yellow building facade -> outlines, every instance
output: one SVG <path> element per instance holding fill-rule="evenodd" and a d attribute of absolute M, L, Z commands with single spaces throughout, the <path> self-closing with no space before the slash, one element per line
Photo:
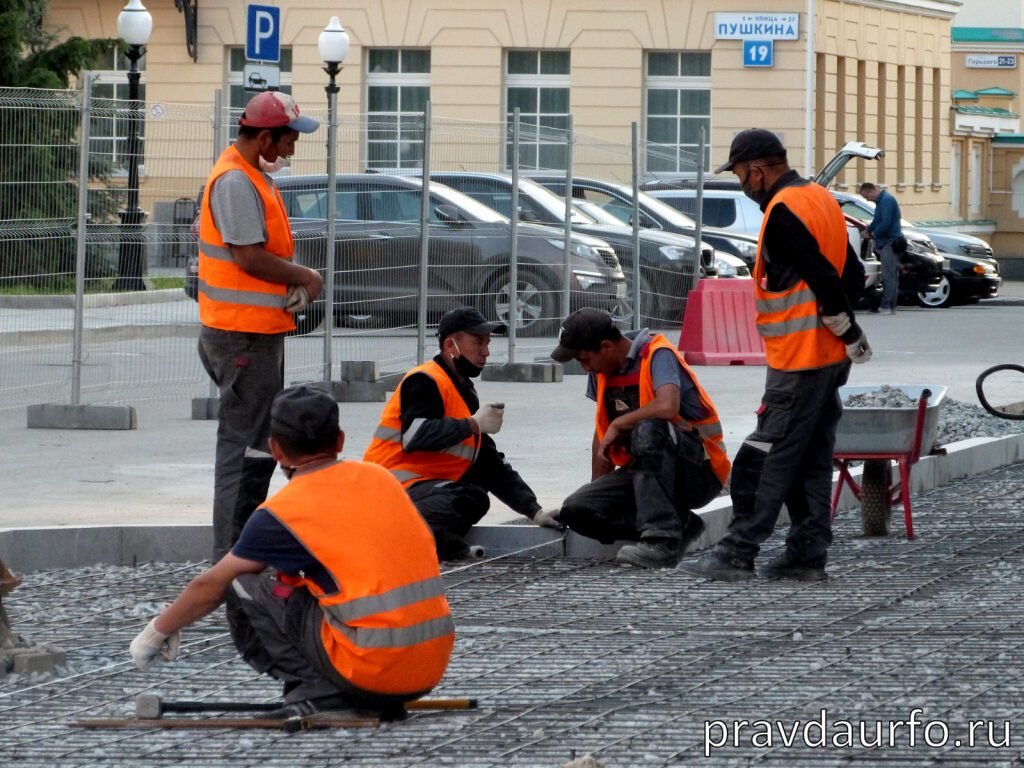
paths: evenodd
<path fill-rule="evenodd" d="M 331 16 L 338 15 L 352 42 L 340 79 L 339 111 L 364 114 L 395 107 L 392 90 L 414 107 L 422 102 L 425 87 L 435 118 L 503 122 L 513 103 L 536 107 L 539 123 L 560 126 L 559 118 L 571 112 L 576 133 L 628 147 L 632 122 L 637 122 L 642 138 L 692 159 L 699 128 L 707 129 L 710 162 L 721 162 L 736 131 L 757 125 L 781 134 L 793 166 L 807 173 L 819 168 L 844 142 L 858 140 L 885 147 L 884 160 L 850 166 L 837 181 L 842 188 L 866 179 L 886 185 L 897 195 L 908 219 L 947 219 L 955 216 L 950 207 L 950 28 L 959 0 L 760 0 L 756 3 L 716 0 L 633 0 L 628 3 L 588 0 L 349 0 L 343 4 L 321 0 L 278 0 L 281 47 L 287 51 L 289 72 L 280 75 L 302 107 L 323 107 L 326 79 L 317 50 L 318 36 Z M 171 2 L 150 2 L 154 25 L 145 62 L 146 102 L 211 103 L 215 89 L 240 94 L 247 6 L 239 0 L 202 0 L 198 9 L 194 62 L 186 49 L 185 17 Z M 115 38 L 122 0 L 50 0 L 47 24 L 60 34 Z M 771 66 L 749 66 L 746 41 L 771 41 Z M 359 156 L 386 168 L 390 147 L 361 146 Z M 206 162 L 209 150 L 196 148 Z"/>

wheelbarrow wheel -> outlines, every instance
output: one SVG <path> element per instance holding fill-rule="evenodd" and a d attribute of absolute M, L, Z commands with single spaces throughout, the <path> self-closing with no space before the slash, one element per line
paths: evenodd
<path fill-rule="evenodd" d="M 891 466 L 888 459 L 865 460 L 861 484 L 861 512 L 864 536 L 887 536 L 889 532 L 889 524 L 891 516 Z"/>

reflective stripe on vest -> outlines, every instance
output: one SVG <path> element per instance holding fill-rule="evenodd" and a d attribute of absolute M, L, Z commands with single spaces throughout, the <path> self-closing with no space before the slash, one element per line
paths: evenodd
<path fill-rule="evenodd" d="M 443 677 L 454 642 L 454 624 L 443 590 L 433 536 L 403 488 L 382 467 L 358 461 L 346 461 L 297 475 L 261 508 L 276 518 L 301 544 L 330 579 L 280 575 L 280 580 L 308 590 L 318 601 L 323 617 L 320 635 L 327 658 L 342 677 L 363 690 L 380 693 L 414 693 L 430 689 Z M 326 594 L 320 582 L 336 585 L 337 590 Z"/>
<path fill-rule="evenodd" d="M 257 278 L 245 272 L 237 263 L 217 227 L 211 208 L 214 185 L 221 176 L 231 171 L 239 171 L 246 175 L 263 206 L 267 239 L 263 246 L 266 251 L 280 258 L 291 260 L 293 252 L 293 241 L 284 204 L 277 189 L 231 145 L 219 157 L 206 183 L 200 214 L 199 277 L 198 293 L 200 320 L 203 325 L 221 330 L 269 334 L 286 332 L 295 329 L 293 316 L 284 309 L 287 286 Z"/>
<path fill-rule="evenodd" d="M 825 189 L 811 181 L 784 187 L 776 193 L 765 212 L 760 235 L 754 273 L 756 325 L 764 341 L 768 365 L 777 370 L 792 371 L 814 369 L 836 364 L 846 359 L 845 345 L 821 323 L 816 295 L 802 279 L 785 291 L 768 291 L 763 251 L 765 230 L 774 206 L 782 203 L 798 218 L 818 244 L 820 251 L 841 277 L 846 261 L 847 239 L 845 221 L 837 203 Z"/>
<path fill-rule="evenodd" d="M 342 634 L 355 646 L 365 649 L 388 649 L 409 647 L 450 635 L 456 630 L 451 616 L 440 617 L 407 627 L 395 628 L 377 628 L 351 627 L 337 620 L 331 606 L 324 606 L 324 612 L 331 626 Z"/>
<path fill-rule="evenodd" d="M 406 451 L 402 445 L 401 397 L 402 389 L 401 382 L 383 410 L 380 422 L 364 455 L 364 461 L 376 463 L 388 469 L 406 488 L 418 481 L 431 479 L 455 481 L 460 479 L 471 466 L 478 454 L 481 440 L 480 436 L 475 434 L 448 448 L 428 451 Z M 409 371 L 403 379 L 416 374 L 425 374 L 434 381 L 442 398 L 445 418 L 468 419 L 471 415 L 468 407 L 445 369 L 435 361 L 431 360 Z"/>
<path fill-rule="evenodd" d="M 641 361 L 639 372 L 640 394 L 640 408 L 654 399 L 655 394 L 651 369 L 654 352 L 661 349 L 670 349 L 693 384 L 699 400 L 707 415 L 703 419 L 688 421 L 677 415 L 671 422 L 692 427 L 700 436 L 715 476 L 724 485 L 727 481 L 731 465 L 724 447 L 723 432 L 716 408 L 679 351 L 662 334 L 652 334 L 649 342 L 640 353 Z M 622 379 L 622 376 L 611 377 L 596 373 L 597 393 L 597 410 L 595 431 L 599 441 L 603 438 L 611 421 L 603 402 L 609 380 Z M 629 452 L 622 447 L 608 452 L 615 466 L 625 466 L 629 460 Z"/>

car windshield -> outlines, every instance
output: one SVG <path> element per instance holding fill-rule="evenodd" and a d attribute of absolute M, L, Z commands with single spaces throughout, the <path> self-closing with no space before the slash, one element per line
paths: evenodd
<path fill-rule="evenodd" d="M 574 211 L 584 216 L 588 217 L 591 223 L 610 225 L 622 226 L 622 221 L 607 211 L 599 205 L 595 203 L 577 198 L 573 200 L 574 207 Z"/>
<path fill-rule="evenodd" d="M 875 214 L 876 204 L 873 202 L 861 197 L 850 197 L 840 200 L 840 204 L 844 213 L 854 217 L 862 221 L 869 222 L 873 220 Z M 901 218 L 901 226 L 905 228 L 914 228 L 910 221 Z"/>
<path fill-rule="evenodd" d="M 673 208 L 669 205 L 641 191 L 638 199 L 640 204 L 662 219 L 677 227 L 693 229 L 695 225 L 694 220 L 688 216 Z M 632 189 L 623 185 L 611 185 L 628 200 L 632 198 Z"/>
<path fill-rule="evenodd" d="M 486 206 L 469 196 L 437 182 L 431 182 L 431 197 L 440 198 L 442 202 L 457 206 L 465 213 L 470 221 L 490 223 L 508 223 L 509 219 L 491 208 Z"/>
<path fill-rule="evenodd" d="M 529 195 L 532 201 L 550 214 L 556 222 L 565 222 L 565 200 L 540 184 L 527 178 L 520 178 L 519 183 L 522 192 Z M 571 215 L 571 223 L 578 224 L 594 223 L 589 217 L 573 208 Z"/>

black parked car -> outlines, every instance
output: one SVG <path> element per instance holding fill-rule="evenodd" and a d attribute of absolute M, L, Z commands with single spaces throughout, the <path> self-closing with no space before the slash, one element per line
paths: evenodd
<path fill-rule="evenodd" d="M 687 294 L 695 285 L 700 273 L 714 275 L 714 250 L 705 244 L 699 259 L 692 237 L 642 228 L 640 232 L 641 273 L 641 310 L 642 324 L 651 320 L 680 324 Z M 431 178 L 470 196 L 507 217 L 511 213 L 512 182 L 510 177 L 499 174 L 442 171 L 432 173 Z M 613 218 L 612 223 L 599 223 L 579 210 L 573 209 L 571 215 L 572 231 L 598 237 L 608 242 L 615 250 L 624 271 L 630 296 L 632 296 L 633 244 L 632 228 Z M 564 228 L 565 202 L 546 188 L 527 178 L 521 178 L 519 184 L 519 217 L 520 221 L 539 223 Z"/>
<path fill-rule="evenodd" d="M 630 225 L 633 211 L 632 187 L 626 185 L 589 178 L 573 177 L 572 197 L 581 199 L 598 204 L 625 224 Z M 641 219 L 639 226 L 694 237 L 696 224 L 693 219 L 641 190 L 638 200 Z M 754 263 L 757 245 L 756 238 L 703 226 L 701 238 L 715 249 L 737 256 L 749 265 Z M 566 179 L 564 175 L 545 173 L 529 172 L 529 178 L 546 187 L 559 196 L 565 196 Z"/>
<path fill-rule="evenodd" d="M 942 278 L 938 285 L 926 291 L 918 292 L 916 298 L 919 304 L 928 307 L 944 307 L 959 303 L 975 303 L 981 299 L 997 297 L 1002 281 L 998 267 L 998 262 L 993 258 L 974 257 L 955 253 L 939 252 L 943 260 Z"/>

